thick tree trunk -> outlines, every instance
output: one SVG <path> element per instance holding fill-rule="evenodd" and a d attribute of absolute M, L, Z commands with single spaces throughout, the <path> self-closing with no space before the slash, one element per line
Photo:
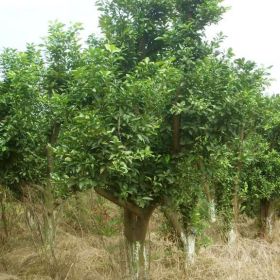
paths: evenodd
<path fill-rule="evenodd" d="M 216 214 L 216 205 L 214 199 L 211 199 L 209 202 L 209 211 L 210 221 L 211 223 L 215 223 L 217 221 Z"/>
<path fill-rule="evenodd" d="M 146 236 L 151 215 L 154 210 L 146 211 L 143 208 L 143 215 L 139 216 L 133 212 L 127 209 L 124 209 L 124 234 L 126 241 L 126 249 L 128 268 L 129 275 L 129 279 L 134 280 L 149 280 L 149 262 L 146 245 Z"/>
<path fill-rule="evenodd" d="M 195 243 L 196 239 L 195 235 L 191 233 L 187 234 L 184 229 L 177 213 L 169 209 L 163 208 L 163 212 L 166 218 L 171 224 L 178 237 L 178 238 L 181 242 L 184 251 L 185 257 L 185 269 L 189 264 L 193 264 L 195 259 Z"/>
<path fill-rule="evenodd" d="M 96 188 L 95 187 L 95 191 L 100 195 L 124 209 L 124 233 L 126 245 L 126 250 L 128 274 L 129 276 L 124 279 L 139 280 L 149 280 L 149 262 L 148 253 L 146 247 L 146 237 L 148 229 L 150 219 L 153 212 L 156 208 L 158 206 L 157 203 L 145 208 L 142 208 L 130 201 L 125 201 L 104 189 Z"/>
<path fill-rule="evenodd" d="M 56 259 L 54 249 L 56 233 L 56 219 L 55 202 L 53 194 L 53 188 L 52 183 L 51 176 L 54 170 L 54 159 L 53 148 L 57 141 L 60 132 L 61 124 L 55 121 L 52 125 L 49 136 L 48 142 L 46 146 L 47 168 L 47 180 L 45 188 L 43 192 L 44 202 L 43 225 L 43 241 L 46 253 L 50 255 L 50 260 L 56 265 Z"/>
<path fill-rule="evenodd" d="M 195 235 L 191 233 L 187 234 L 186 233 L 181 223 L 177 213 L 166 208 L 162 210 L 169 221 L 173 227 L 182 244 L 186 259 L 185 264 L 186 268 L 189 263 L 194 263 L 195 255 L 195 239 L 196 241 Z M 175 115 L 175 113 L 172 117 L 172 153 L 174 157 L 181 152 L 181 115 Z M 180 89 L 178 87 L 175 100 L 177 102 L 179 97 Z"/>
<path fill-rule="evenodd" d="M 188 248 L 187 255 L 187 262 L 191 264 L 193 264 L 195 261 L 195 255 L 196 239 L 196 235 L 192 233 L 189 233 L 187 237 L 187 244 Z"/>
<path fill-rule="evenodd" d="M 238 224 L 239 220 L 239 196 L 236 190 L 235 191 L 233 197 L 233 219 L 230 230 L 229 229 L 228 236 L 228 243 L 231 244 L 235 243 L 235 242 L 237 239 L 239 232 Z"/>
<path fill-rule="evenodd" d="M 233 199 L 232 203 L 233 207 L 233 219 L 234 217 L 232 228 L 229 234 L 229 240 L 235 241 L 237 239 L 239 232 L 238 226 L 240 210 L 240 203 L 239 194 L 241 181 L 242 163 L 243 151 L 244 137 L 244 127 L 242 127 L 240 131 L 240 144 L 238 154 L 238 160 L 236 168 L 237 173 L 236 173 L 234 185 L 233 195 Z M 234 237 L 235 238 L 230 238 L 230 236 Z"/>
<path fill-rule="evenodd" d="M 210 189 L 209 184 L 205 178 L 204 186 L 204 190 L 208 203 L 208 209 L 210 221 L 211 223 L 215 223 L 216 221 L 216 208 L 215 201 L 212 194 Z"/>
<path fill-rule="evenodd" d="M 8 229 L 8 221 L 6 213 L 6 207 L 5 202 L 6 194 L 0 190 L 0 206 L 1 214 L 1 218 L 3 225 L 3 227 L 5 238 L 8 238 L 9 234 Z"/>
<path fill-rule="evenodd" d="M 272 237 L 273 235 L 273 228 L 275 216 L 275 211 L 274 202 L 267 199 L 262 199 L 260 202 L 260 237 L 262 238 L 269 239 L 269 241 Z"/>
<path fill-rule="evenodd" d="M 230 245 L 235 243 L 237 239 L 238 233 L 237 229 L 235 225 L 232 225 L 232 226 L 228 232 L 227 239 L 228 244 Z"/>
<path fill-rule="evenodd" d="M 239 172 L 238 175 L 235 180 L 234 189 L 232 205 L 233 205 L 233 212 L 234 226 L 237 231 L 237 226 L 239 218 L 239 210 L 240 206 L 239 201 Z"/>
<path fill-rule="evenodd" d="M 193 234 L 192 233 L 186 234 L 185 231 L 181 229 L 180 234 L 180 239 L 183 246 L 185 257 L 185 267 L 186 269 L 189 265 L 190 264 L 194 264 L 195 260 L 195 252 L 196 236 Z"/>

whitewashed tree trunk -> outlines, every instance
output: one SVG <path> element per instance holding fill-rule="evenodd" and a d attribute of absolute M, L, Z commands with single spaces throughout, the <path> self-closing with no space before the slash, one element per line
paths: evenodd
<path fill-rule="evenodd" d="M 196 236 L 193 234 L 188 234 L 187 239 L 188 250 L 187 253 L 188 262 L 191 264 L 193 264 L 195 260 L 195 252 Z"/>
<path fill-rule="evenodd" d="M 273 228 L 273 213 L 270 213 L 266 219 L 266 223 L 268 238 L 272 238 Z"/>
<path fill-rule="evenodd" d="M 176 212 L 172 211 L 169 209 L 165 208 L 163 210 L 166 217 L 169 221 L 173 227 L 177 235 L 180 239 L 181 243 L 182 244 L 185 256 L 185 268 L 187 268 L 189 264 L 193 264 L 195 260 L 195 243 L 196 239 L 195 235 L 191 233 L 187 235 L 182 225 L 179 220 L 178 214 Z"/>
<path fill-rule="evenodd" d="M 126 246 L 127 264 L 129 279 L 134 280 L 149 280 L 149 259 L 146 247 L 146 242 L 145 240 L 149 222 L 152 212 L 147 211 L 146 213 L 143 209 L 143 215 L 138 216 L 125 208 L 124 213 L 124 235 L 126 239 Z"/>
<path fill-rule="evenodd" d="M 217 221 L 216 214 L 216 207 L 214 199 L 211 199 L 209 202 L 209 211 L 210 221 L 211 223 L 215 223 Z"/>
<path fill-rule="evenodd" d="M 273 236 L 273 228 L 275 220 L 275 205 L 274 201 L 271 201 L 267 199 L 262 199 L 260 203 L 260 226 L 261 224 L 260 231 L 260 236 L 269 240 L 271 240 Z"/>
<path fill-rule="evenodd" d="M 195 260 L 195 251 L 196 237 L 194 234 L 190 234 L 186 235 L 183 231 L 181 231 L 180 236 L 180 238 L 184 248 L 185 258 L 185 268 L 187 268 L 189 264 L 194 264 Z"/>
<path fill-rule="evenodd" d="M 184 248 L 185 258 L 185 268 L 187 268 L 189 264 L 193 264 L 195 261 L 195 243 L 196 239 L 195 235 L 191 234 L 188 235 L 188 236 L 182 231 L 180 235 L 180 238 Z"/>
<path fill-rule="evenodd" d="M 126 240 L 127 258 L 128 267 L 128 271 L 131 280 L 144 280 L 149 279 L 149 264 L 145 242 L 135 241 L 131 242 L 131 241 Z"/>
<path fill-rule="evenodd" d="M 228 242 L 228 244 L 231 245 L 235 243 L 237 239 L 238 234 L 237 231 L 234 226 L 232 226 L 228 233 L 228 238 L 227 236 Z"/>

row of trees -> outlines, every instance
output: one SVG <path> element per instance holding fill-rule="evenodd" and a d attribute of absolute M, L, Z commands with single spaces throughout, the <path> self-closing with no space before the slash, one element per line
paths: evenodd
<path fill-rule="evenodd" d="M 101 39 L 90 35 L 85 48 L 80 44 L 79 33 L 82 28 L 77 24 L 67 27 L 57 22 L 49 26 L 49 33 L 41 46 L 30 45 L 22 52 L 11 49 L 3 50 L 0 59 L 1 74 L 0 89 L 0 184 L 14 191 L 15 195 L 22 195 L 27 186 L 41 189 L 48 210 L 45 218 L 49 229 L 46 236 L 54 236 L 53 213 L 59 197 L 65 199 L 73 193 L 93 187 L 97 193 L 123 208 L 124 212 L 123 222 L 132 279 L 148 279 L 145 243 L 149 221 L 155 209 L 160 206 L 179 235 L 186 252 L 187 260 L 193 260 L 193 241 L 201 219 L 202 209 L 208 208 L 208 219 L 214 223 L 217 215 L 221 216 L 231 241 L 238 233 L 238 217 L 241 210 L 252 216 L 260 215 L 262 236 L 271 236 L 274 215 L 280 192 L 280 146 L 279 142 L 280 100 L 277 96 L 269 97 L 262 94 L 268 83 L 266 70 L 258 67 L 253 62 L 235 58 L 231 50 L 224 52 L 219 50 L 220 37 L 207 43 L 204 32 L 208 25 L 218 22 L 225 10 L 219 0 L 107 0 L 97 2 L 101 12 L 100 25 L 104 35 Z"/>

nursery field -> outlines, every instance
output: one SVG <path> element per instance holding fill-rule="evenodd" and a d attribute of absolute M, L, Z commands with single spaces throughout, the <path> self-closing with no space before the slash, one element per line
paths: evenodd
<path fill-rule="evenodd" d="M 40 240 L 35 228 L 31 229 L 28 225 L 26 217 L 27 204 L 13 203 L 7 203 L 8 237 L 1 236 L 0 253 L 0 280 L 24 279 L 29 280 L 59 279 L 78 280 L 82 279 L 89 280 L 111 280 L 126 279 L 126 257 L 124 253 L 124 239 L 122 234 L 121 213 L 120 209 L 98 198 L 93 194 L 83 194 L 66 202 L 59 216 L 55 252 L 56 259 L 54 263 L 40 246 Z M 178 246 L 178 240 L 172 238 L 167 230 L 168 223 L 160 211 L 156 211 L 152 218 L 148 238 L 148 247 L 151 254 L 150 261 L 151 279 L 158 280 L 180 279 L 201 280 L 253 280 L 257 279 L 278 280 L 280 276 L 280 224 L 277 223 L 273 241 L 269 242 L 257 238 L 258 228 L 254 220 L 243 217 L 239 225 L 241 234 L 236 243 L 229 245 L 223 241 L 223 234 L 218 222 L 207 229 L 208 240 L 199 240 L 200 245 L 196 252 L 195 262 L 185 267 L 183 251 Z M 83 205 L 85 208 L 78 208 L 77 205 Z"/>
<path fill-rule="evenodd" d="M 225 50 L 220 47 L 224 36 L 220 34 L 210 41 L 205 34 L 207 26 L 218 22 L 226 11 L 221 0 L 96 0 L 100 15 L 99 21 L 101 34 L 91 34 L 85 43 L 80 38 L 82 23 L 66 24 L 56 21 L 49 24 L 48 32 L 39 45 L 28 43 L 23 52 L 9 47 L 0 52 L 0 263 L 1 279 L 80 279 L 121 279 L 138 280 L 161 279 L 263 279 L 280 279 L 279 225 L 280 205 L 280 95 L 269 95 L 266 90 L 270 82 L 268 69 L 244 58 L 237 57 L 231 48 Z"/>

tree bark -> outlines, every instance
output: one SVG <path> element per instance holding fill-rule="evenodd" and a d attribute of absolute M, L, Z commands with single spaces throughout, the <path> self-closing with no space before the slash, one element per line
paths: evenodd
<path fill-rule="evenodd" d="M 204 186 L 204 190 L 208 203 L 208 211 L 211 224 L 216 222 L 216 208 L 215 201 L 212 194 L 210 189 L 209 184 L 205 178 Z"/>
<path fill-rule="evenodd" d="M 54 171 L 54 160 L 53 147 L 56 143 L 60 132 L 61 124 L 57 122 L 54 122 L 51 127 L 49 136 L 48 137 L 48 142 L 46 146 L 47 170 L 47 180 L 45 188 L 43 192 L 44 202 L 43 223 L 43 244 L 47 253 L 50 254 L 50 259 L 55 265 L 56 259 L 54 249 L 56 234 L 56 219 L 55 202 L 53 194 L 53 187 L 52 183 L 51 176 Z"/>
<path fill-rule="evenodd" d="M 238 174 L 235 179 L 234 188 L 233 199 L 232 203 L 233 207 L 233 227 L 234 231 L 238 232 L 238 228 L 239 214 L 239 207 L 240 209 L 239 200 L 239 166 L 238 168 Z"/>
<path fill-rule="evenodd" d="M 187 234 L 184 229 L 177 213 L 169 209 L 165 208 L 164 207 L 163 212 L 166 218 L 171 224 L 178 237 L 178 238 L 181 242 L 185 255 L 185 267 L 186 269 L 189 264 L 193 264 L 195 259 L 195 243 L 196 239 L 195 234 L 191 233 L 191 232 Z"/>
<path fill-rule="evenodd" d="M 6 209 L 5 202 L 6 195 L 4 191 L 2 193 L 0 189 L 0 199 L 1 213 L 1 217 L 3 225 L 4 232 L 5 234 L 5 238 L 8 238 L 9 234 L 8 227 L 8 221 L 6 213 Z"/>
<path fill-rule="evenodd" d="M 152 214 L 158 205 L 157 203 L 145 208 L 141 208 L 132 202 L 123 200 L 113 194 L 108 190 L 99 188 L 95 188 L 96 193 L 97 193 L 110 201 L 124 209 L 124 233 L 126 249 L 127 264 L 129 278 L 125 279 L 138 280 L 149 280 L 149 260 L 147 252 L 146 239 L 149 223 Z"/>
<path fill-rule="evenodd" d="M 238 234 L 237 230 L 234 224 L 233 224 L 228 232 L 227 239 L 228 244 L 231 245 L 235 243 L 237 238 Z"/>
<path fill-rule="evenodd" d="M 190 264 L 194 263 L 195 255 L 195 242 L 196 238 L 192 231 L 189 231 L 187 235 L 181 223 L 177 213 L 170 210 L 171 209 L 164 208 L 163 211 L 167 219 L 170 222 L 181 242 L 184 250 L 186 260 L 185 263 L 185 268 Z M 181 151 L 181 115 L 174 114 L 172 117 L 172 147 L 171 151 L 173 156 L 178 155 Z M 175 98 L 175 102 L 177 102 L 179 98 L 180 88 L 178 88 L 176 94 Z"/>
<path fill-rule="evenodd" d="M 126 249 L 127 261 L 128 267 L 129 279 L 134 280 L 149 280 L 149 261 L 147 251 L 146 240 L 146 236 L 150 219 L 154 208 L 150 209 L 143 209 L 143 212 L 141 216 L 136 215 L 136 214 L 128 209 L 124 209 L 124 233 L 126 245 Z"/>
<path fill-rule="evenodd" d="M 273 235 L 273 228 L 275 216 L 275 211 L 274 202 L 270 200 L 266 199 L 261 199 L 260 204 L 260 237 L 266 239 L 271 240 Z"/>
<path fill-rule="evenodd" d="M 210 221 L 211 223 L 215 223 L 217 220 L 216 209 L 216 205 L 214 199 L 211 199 L 209 202 L 209 211 Z"/>
<path fill-rule="evenodd" d="M 242 127 L 240 131 L 240 135 L 239 138 L 240 142 L 238 154 L 238 160 L 237 165 L 236 167 L 237 171 L 234 182 L 233 198 L 232 202 L 233 208 L 233 223 L 232 227 L 231 232 L 234 237 L 234 241 L 235 241 L 237 237 L 239 232 L 238 226 L 240 207 L 239 194 L 240 188 L 241 178 L 240 180 L 242 169 L 242 158 L 243 154 L 244 134 L 244 127 Z"/>

